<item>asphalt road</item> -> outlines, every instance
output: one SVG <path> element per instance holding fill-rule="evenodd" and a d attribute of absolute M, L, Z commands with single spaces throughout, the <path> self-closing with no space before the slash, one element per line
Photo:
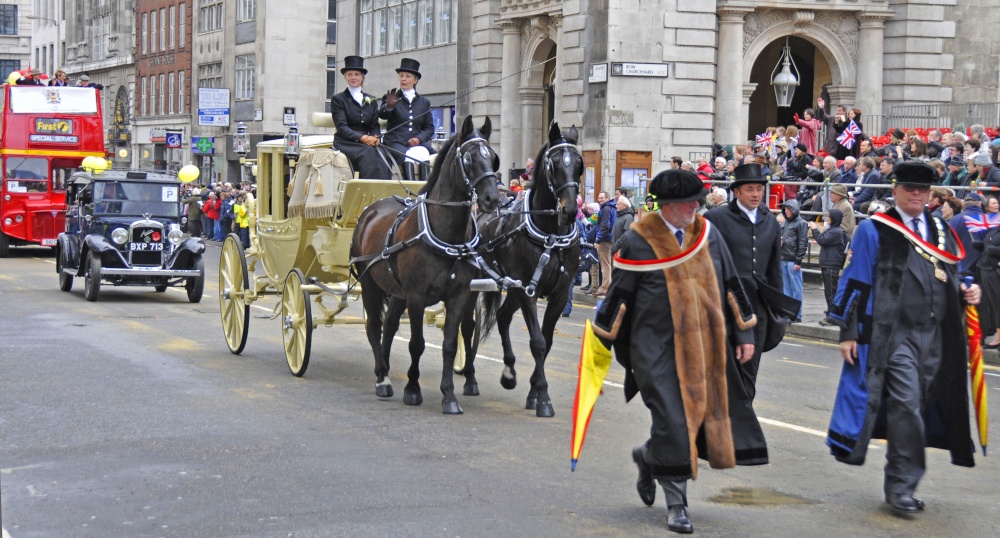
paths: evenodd
<path fill-rule="evenodd" d="M 562 319 L 546 369 L 557 416 L 544 420 L 523 409 L 531 367 L 524 329 L 516 327 L 520 383 L 512 392 L 500 388 L 499 339 L 488 339 L 477 362 L 481 396 L 458 396 L 466 414 L 446 417 L 439 406 L 440 331 L 427 327 L 428 347 L 422 367 L 423 406 L 405 407 L 400 397 L 409 361 L 404 342 L 394 346 L 391 376 L 397 396 L 386 400 L 374 396 L 373 359 L 361 326 L 320 327 L 314 332 L 312 360 L 304 378 L 290 376 L 284 359 L 278 321 L 267 319 L 275 303 L 270 298 L 253 306 L 249 341 L 242 356 L 231 355 L 222 338 L 217 291 L 218 246 L 209 246 L 205 296 L 200 304 L 189 304 L 183 291 L 104 287 L 98 303 L 85 302 L 80 278 L 71 293 L 59 292 L 53 260 L 44 249 L 20 249 L 0 262 L 0 497 L 3 527 L 14 538 L 39 537 L 249 536 L 282 537 L 371 536 L 663 536 L 666 532 L 662 493 L 652 509 L 640 504 L 629 449 L 645 439 L 649 414 L 638 400 L 625 406 L 621 393 L 622 370 L 615 364 L 594 415 L 577 471 L 569 472 L 569 443 L 582 323 L 594 310 L 578 305 L 570 319 Z M 866 467 L 845 466 L 830 458 L 823 441 L 841 362 L 832 345 L 788 339 L 762 364 L 756 406 L 769 442 L 771 465 L 716 472 L 703 463 L 698 480 L 689 487 L 690 509 L 698 536 L 1000 536 L 1000 464 L 996 456 L 978 459 L 974 470 L 951 466 L 945 452 L 929 451 L 929 471 L 917 494 L 927 502 L 927 511 L 909 519 L 888 512 L 882 498 L 883 444 L 874 443 Z M 1000 417 L 1000 370 L 990 367 L 991 416 Z M 347 311 L 360 316 L 359 302 Z"/>

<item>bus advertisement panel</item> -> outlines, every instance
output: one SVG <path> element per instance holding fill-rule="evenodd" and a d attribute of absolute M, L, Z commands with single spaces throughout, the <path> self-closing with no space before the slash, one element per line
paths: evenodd
<path fill-rule="evenodd" d="M 55 246 L 57 234 L 65 228 L 66 195 L 63 184 L 88 156 L 105 157 L 104 133 L 99 92 L 95 88 L 67 87 L 21 86 L 3 85 L 2 108 L 0 115 L 0 158 L 2 162 L 2 177 L 0 181 L 0 257 L 6 257 L 10 245 L 31 245 Z"/>

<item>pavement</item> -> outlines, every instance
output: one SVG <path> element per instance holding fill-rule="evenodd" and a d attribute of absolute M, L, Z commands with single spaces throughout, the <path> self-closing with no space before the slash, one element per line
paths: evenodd
<path fill-rule="evenodd" d="M 826 306 L 822 283 L 818 275 L 806 273 L 804 277 L 803 292 L 803 308 L 802 321 L 797 323 L 791 323 L 787 326 L 786 335 L 807 339 L 835 343 L 839 343 L 839 329 L 834 326 L 822 326 L 818 322 L 825 318 L 824 310 Z M 1000 350 L 993 350 L 983 349 L 983 356 L 985 364 L 1000 365 Z M 574 302 L 588 304 L 596 304 L 596 299 L 592 296 L 582 293 L 577 286 L 574 290 Z"/>

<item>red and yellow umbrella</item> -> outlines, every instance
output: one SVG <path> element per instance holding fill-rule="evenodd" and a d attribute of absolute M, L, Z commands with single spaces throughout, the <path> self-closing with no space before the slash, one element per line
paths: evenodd
<path fill-rule="evenodd" d="M 982 348 L 982 333 L 977 308 L 971 305 L 966 305 L 967 323 L 967 334 L 969 342 L 969 363 L 972 388 L 972 397 L 975 410 L 980 442 L 985 457 L 987 451 L 988 437 L 988 422 L 987 389 L 984 377 L 984 370 Z M 971 284 L 971 279 L 966 279 L 966 285 Z"/>
<path fill-rule="evenodd" d="M 585 326 L 580 359 L 578 384 L 574 400 L 573 415 L 573 429 L 571 443 L 571 471 L 574 471 L 581 451 L 592 411 L 598 397 L 602 392 L 603 382 L 609 370 L 612 358 L 611 350 L 603 344 L 594 332 L 594 327 L 588 318 Z"/>

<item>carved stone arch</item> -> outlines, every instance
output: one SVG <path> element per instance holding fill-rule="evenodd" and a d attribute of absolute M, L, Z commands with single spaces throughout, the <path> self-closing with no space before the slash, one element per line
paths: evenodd
<path fill-rule="evenodd" d="M 541 63 L 548 59 L 552 51 L 556 47 L 556 43 L 549 37 L 549 33 L 532 25 L 526 25 L 522 39 L 522 51 L 520 87 L 536 87 L 541 88 L 544 82 L 545 65 Z"/>
<path fill-rule="evenodd" d="M 838 35 L 826 27 L 813 23 L 808 24 L 804 29 L 798 26 L 794 19 L 778 23 L 761 31 L 749 44 L 744 50 L 743 61 L 743 83 L 749 83 L 754 63 L 768 45 L 775 41 L 788 36 L 796 36 L 811 42 L 824 56 L 831 67 L 832 84 L 840 86 L 855 86 L 857 78 L 856 64 L 851 52 Z"/>

